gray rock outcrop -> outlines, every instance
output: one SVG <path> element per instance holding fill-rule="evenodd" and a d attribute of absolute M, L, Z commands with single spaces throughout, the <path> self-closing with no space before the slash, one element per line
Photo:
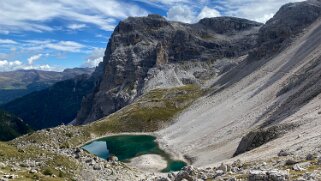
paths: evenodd
<path fill-rule="evenodd" d="M 145 83 L 148 81 L 148 73 L 151 68 L 160 67 L 169 63 L 176 64 L 184 62 L 212 62 L 224 58 L 236 58 L 245 55 L 255 47 L 258 31 L 262 24 L 255 22 L 243 19 L 229 17 L 207 18 L 195 24 L 187 24 L 175 22 L 170 22 L 158 15 L 150 15 L 146 17 L 129 18 L 123 21 L 116 27 L 108 44 L 105 54 L 104 60 L 98 68 L 102 75 L 100 80 L 93 93 L 90 94 L 83 100 L 82 107 L 77 116 L 77 124 L 82 124 L 94 121 L 100 118 L 108 115 L 116 111 L 130 103 L 142 94 Z"/>

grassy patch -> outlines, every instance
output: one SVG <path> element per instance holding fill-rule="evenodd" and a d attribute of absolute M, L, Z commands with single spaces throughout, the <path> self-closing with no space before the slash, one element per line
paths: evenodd
<path fill-rule="evenodd" d="M 0 159 L 1 161 L 5 161 L 6 159 L 14 157 L 18 157 L 22 155 L 15 147 L 7 144 L 8 143 L 0 142 Z"/>
<path fill-rule="evenodd" d="M 198 87 L 194 85 L 188 85 L 183 87 L 168 89 L 159 89 L 153 90 L 148 93 L 132 104 L 109 116 L 100 121 L 88 125 L 86 129 L 90 132 L 98 135 L 102 135 L 111 132 L 149 132 L 156 131 L 170 122 L 174 116 L 189 106 L 194 100 L 202 95 L 202 91 Z"/>
<path fill-rule="evenodd" d="M 113 114 L 99 121 L 83 126 L 67 126 L 63 129 L 59 128 L 54 128 L 46 131 L 44 130 L 35 132 L 31 134 L 21 137 L 17 140 L 13 141 L 13 143 L 18 143 L 22 141 L 36 144 L 40 144 L 44 143 L 57 146 L 62 149 L 75 147 L 87 141 L 95 136 L 100 136 L 108 133 L 131 132 L 150 132 L 155 131 L 171 123 L 173 117 L 186 108 L 196 99 L 202 95 L 203 93 L 198 86 L 192 85 L 188 85 L 170 89 L 159 89 L 153 90 L 143 96 L 136 101 Z M 60 141 L 55 141 L 51 138 L 53 137 L 57 140 L 62 140 Z"/>
<path fill-rule="evenodd" d="M 47 159 L 41 168 L 41 172 L 37 173 L 31 173 L 27 170 L 22 169 L 21 171 L 16 171 L 14 172 L 10 171 L 11 166 L 7 166 L 7 168 L 2 169 L 3 172 L 8 173 L 13 173 L 19 176 L 17 180 L 65 180 L 65 179 L 69 180 L 73 177 L 71 171 L 76 171 L 78 168 L 77 164 L 69 158 L 65 156 L 59 155 L 55 153 L 48 152 L 32 146 L 26 147 L 25 149 L 21 150 L 7 143 L 0 142 L 0 161 L 7 161 L 9 160 L 16 163 L 20 163 L 25 160 L 34 160 L 39 159 L 41 154 L 45 155 Z M 58 176 L 55 178 L 53 178 L 52 175 Z"/>
<path fill-rule="evenodd" d="M 65 156 L 59 155 L 55 155 L 51 158 L 53 159 L 48 160 L 41 169 L 43 175 L 50 176 L 56 175 L 55 176 L 60 178 L 71 179 L 73 174 L 72 171 L 76 171 L 78 168 L 77 164 L 71 159 Z"/>
<path fill-rule="evenodd" d="M 203 94 L 202 90 L 198 87 L 194 85 L 189 85 L 170 89 L 159 89 L 153 90 L 143 96 L 136 101 L 113 114 L 97 122 L 82 126 L 62 126 L 50 129 L 38 131 L 29 134 L 18 138 L 10 142 L 0 142 L 0 161 L 10 160 L 17 163 L 27 160 L 35 160 L 40 158 L 43 162 L 38 173 L 32 174 L 26 170 L 22 172 L 15 173 L 25 180 L 71 180 L 75 174 L 81 170 L 81 165 L 78 165 L 76 160 L 69 158 L 51 150 L 52 148 L 57 149 L 64 149 L 73 148 L 84 143 L 93 138 L 104 135 L 108 133 L 131 132 L 151 132 L 159 129 L 172 123 L 173 117 L 188 107 L 192 102 Z M 19 150 L 16 146 L 20 143 L 24 143 L 23 150 Z M 47 147 L 42 147 L 42 145 L 47 145 Z M 57 177 L 52 177 L 54 175 Z"/>
<path fill-rule="evenodd" d="M 202 33 L 201 38 L 207 40 L 207 39 L 211 39 L 215 38 L 211 35 L 206 33 L 207 34 L 203 34 Z"/>

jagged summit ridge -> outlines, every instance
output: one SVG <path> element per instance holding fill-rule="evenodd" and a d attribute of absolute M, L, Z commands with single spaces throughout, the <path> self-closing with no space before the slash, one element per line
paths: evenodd
<path fill-rule="evenodd" d="M 205 18 L 199 21 L 197 24 L 202 25 L 218 34 L 226 34 L 238 32 L 243 31 L 250 30 L 254 27 L 259 27 L 263 24 L 245 19 L 232 17 L 216 17 L 214 18 Z"/>
<path fill-rule="evenodd" d="M 210 70 L 212 71 L 223 72 L 237 64 L 240 59 L 237 58 L 250 54 L 250 59 L 256 60 L 273 55 L 289 45 L 292 39 L 293 39 L 320 16 L 320 1 L 308 1 L 295 4 L 291 3 L 283 6 L 276 14 L 273 18 L 263 25 L 259 23 L 244 19 L 231 17 L 227 17 L 205 18 L 194 24 L 190 24 L 167 21 L 165 18 L 158 15 L 150 15 L 146 17 L 130 17 L 120 23 L 115 29 L 106 49 L 104 61 L 99 68 L 102 72 L 102 77 L 98 86 L 93 93 L 84 99 L 82 108 L 77 116 L 78 124 L 94 121 L 116 111 L 130 103 L 143 93 L 144 90 L 149 90 L 155 88 L 155 85 L 162 84 L 170 80 L 170 84 L 181 85 L 189 82 L 200 83 L 199 78 L 194 75 L 196 73 L 184 73 L 185 70 L 178 72 L 171 67 L 171 71 L 154 70 L 157 67 L 172 64 L 183 64 L 187 62 L 217 62 L 221 59 L 235 59 L 238 61 L 220 61 L 225 65 L 219 70 Z M 159 77 L 162 82 L 150 83 L 151 77 Z M 215 67 L 223 66 L 219 65 L 211 65 Z"/>
<path fill-rule="evenodd" d="M 153 68 L 173 63 L 196 62 L 213 62 L 219 59 L 226 58 L 233 58 L 246 55 L 256 45 L 256 35 L 259 29 L 262 24 L 247 20 L 229 17 L 209 18 L 205 19 L 195 24 L 188 24 L 168 21 L 163 17 L 156 15 L 150 15 L 146 17 L 131 17 L 119 23 L 111 37 L 106 50 L 104 61 L 99 69 L 104 71 L 99 85 L 92 94 L 88 96 L 84 99 L 82 108 L 79 113 L 77 119 L 79 124 L 94 121 L 118 110 L 131 102 L 137 97 L 142 94 L 144 87 L 149 78 L 147 73 Z"/>
<path fill-rule="evenodd" d="M 294 38 L 317 19 L 321 16 L 321 1 L 315 0 L 311 0 L 309 1 L 300 2 L 294 3 L 290 3 L 283 6 L 280 9 L 274 16 L 274 17 L 267 21 L 265 25 L 260 29 L 259 34 L 258 43 L 259 47 L 254 53 L 256 59 L 264 57 L 264 56 L 278 52 L 282 47 L 286 47 L 291 41 Z"/>

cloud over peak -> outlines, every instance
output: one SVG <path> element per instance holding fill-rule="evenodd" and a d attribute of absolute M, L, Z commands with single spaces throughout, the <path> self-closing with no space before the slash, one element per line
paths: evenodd
<path fill-rule="evenodd" d="M 188 0 L 82 0 L 30 0 L 26 1 L 20 0 L 2 0 L 0 6 L 0 70 L 30 69 L 34 68 L 52 70 L 59 66 L 61 68 L 83 66 L 90 67 L 95 67 L 103 60 L 104 52 L 107 42 L 107 37 L 111 36 L 114 29 L 118 22 L 130 16 L 145 16 L 151 13 L 159 14 L 172 21 L 179 21 L 187 23 L 195 23 L 202 19 L 207 17 L 228 16 L 233 16 L 257 21 L 264 22 L 273 16 L 278 9 L 285 3 L 301 1 L 303 0 Z M 43 65 L 39 65 L 41 60 Z M 49 53 L 50 57 L 45 56 Z"/>
<path fill-rule="evenodd" d="M 221 16 L 220 12 L 215 9 L 210 8 L 206 6 L 202 8 L 200 12 L 195 12 L 195 10 L 190 7 L 186 5 L 178 5 L 170 8 L 167 13 L 167 19 L 174 21 L 178 21 L 188 23 L 195 23 L 199 21 L 200 19 L 214 17 Z"/>
<path fill-rule="evenodd" d="M 84 67 L 90 67 L 90 68 L 98 66 L 100 62 L 104 61 L 103 60 L 105 49 L 103 48 L 97 48 L 93 50 L 87 58 L 86 62 L 81 66 Z"/>
<path fill-rule="evenodd" d="M 27 60 L 30 66 L 31 65 L 36 61 L 39 60 L 42 56 L 42 54 L 38 54 L 33 56 L 32 56 L 27 59 Z"/>

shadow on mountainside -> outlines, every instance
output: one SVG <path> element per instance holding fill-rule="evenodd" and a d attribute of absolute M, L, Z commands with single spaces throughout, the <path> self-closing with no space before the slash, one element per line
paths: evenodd
<path fill-rule="evenodd" d="M 297 112 L 312 99 L 317 96 L 321 93 L 321 55 L 317 56 L 319 57 L 309 60 L 310 62 L 306 64 L 296 72 L 293 72 L 292 75 L 285 82 L 282 89 L 277 93 L 278 101 L 276 102 L 265 112 L 257 119 L 256 123 L 265 118 L 265 122 L 261 127 L 265 127 L 273 123 L 278 123 Z M 261 91 L 267 88 L 280 79 L 284 76 L 283 72 L 289 73 L 295 67 L 302 65 L 305 58 L 311 56 L 312 52 L 320 46 L 321 38 L 319 35 L 321 34 L 321 26 L 319 26 L 308 38 L 307 40 L 288 62 L 283 66 L 266 82 L 253 96 L 257 94 Z"/>

